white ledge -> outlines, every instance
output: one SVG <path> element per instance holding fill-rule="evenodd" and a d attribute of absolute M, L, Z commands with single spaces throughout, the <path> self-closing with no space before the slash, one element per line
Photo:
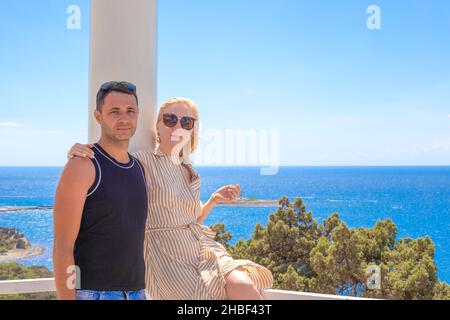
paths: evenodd
<path fill-rule="evenodd" d="M 54 278 L 43 278 L 41 279 L 34 279 L 18 280 L 0 281 L 0 294 L 11 294 L 28 293 L 51 292 L 56 291 L 54 280 Z"/>
<path fill-rule="evenodd" d="M 289 291 L 285 290 L 269 289 L 265 289 L 262 294 L 264 300 L 372 300 L 372 299 L 347 296 L 331 295 L 327 294 L 323 294 L 304 292 Z"/>
<path fill-rule="evenodd" d="M 52 292 L 56 291 L 54 280 L 54 278 L 44 278 L 42 279 L 10 280 L 11 281 L 0 281 L 0 294 L 12 294 L 29 293 Z M 285 290 L 267 289 L 262 291 L 262 293 L 264 300 L 371 300 L 371 299 L 342 296 L 313 293 L 289 291 Z"/>

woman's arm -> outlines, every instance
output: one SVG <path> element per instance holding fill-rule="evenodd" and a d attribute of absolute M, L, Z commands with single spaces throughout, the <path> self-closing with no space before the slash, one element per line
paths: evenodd
<path fill-rule="evenodd" d="M 201 224 L 202 224 L 205 219 L 206 219 L 210 212 L 218 203 L 214 198 L 212 194 L 212 196 L 206 202 L 202 204 L 201 213 L 201 215 L 197 218 L 197 222 Z"/>
<path fill-rule="evenodd" d="M 231 202 L 236 200 L 240 193 L 240 185 L 229 185 L 222 187 L 212 194 L 208 201 L 202 204 L 201 215 L 197 218 L 197 222 L 201 224 L 207 217 L 210 212 L 217 204 Z"/>

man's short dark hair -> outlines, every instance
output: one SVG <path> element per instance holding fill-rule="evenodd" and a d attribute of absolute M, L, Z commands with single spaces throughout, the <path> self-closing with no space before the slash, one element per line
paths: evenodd
<path fill-rule="evenodd" d="M 135 97 L 137 105 L 139 104 L 137 95 L 136 91 L 136 87 L 134 84 L 124 81 L 118 82 L 120 81 L 112 81 L 103 84 L 100 88 L 97 94 L 96 103 L 96 110 L 101 112 L 104 104 L 104 101 L 108 94 L 112 92 L 117 92 L 132 95 Z"/>

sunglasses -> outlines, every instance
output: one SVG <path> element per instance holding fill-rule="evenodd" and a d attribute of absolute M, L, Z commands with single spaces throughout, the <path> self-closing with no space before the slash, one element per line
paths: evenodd
<path fill-rule="evenodd" d="M 163 115 L 163 122 L 166 126 L 170 128 L 175 127 L 178 122 L 178 120 L 180 120 L 180 124 L 182 128 L 189 131 L 193 129 L 196 119 L 193 118 L 188 116 L 182 117 L 178 119 L 177 115 L 168 113 Z"/>
<path fill-rule="evenodd" d="M 105 82 L 101 87 L 101 90 L 105 91 L 109 91 L 113 89 L 113 88 L 122 87 L 126 88 L 134 92 L 136 92 L 137 86 L 129 82 L 123 81 L 120 82 L 116 81 Z"/>

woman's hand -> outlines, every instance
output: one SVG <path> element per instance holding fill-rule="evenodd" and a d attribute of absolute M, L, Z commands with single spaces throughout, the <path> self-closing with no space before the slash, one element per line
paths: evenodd
<path fill-rule="evenodd" d="M 229 185 L 222 187 L 212 194 L 211 199 L 216 203 L 225 203 L 235 201 L 240 194 L 240 186 L 238 185 Z"/>
<path fill-rule="evenodd" d="M 240 194 L 240 185 L 228 185 L 223 187 L 222 187 L 212 194 L 210 198 L 207 202 L 202 205 L 201 216 L 197 218 L 197 223 L 202 223 L 207 217 L 209 213 L 217 204 L 235 201 Z"/>
<path fill-rule="evenodd" d="M 94 152 L 89 148 L 93 148 L 94 144 L 87 144 L 85 145 L 77 143 L 72 146 L 67 155 L 68 160 L 72 159 L 74 157 L 85 157 L 94 158 Z"/>

